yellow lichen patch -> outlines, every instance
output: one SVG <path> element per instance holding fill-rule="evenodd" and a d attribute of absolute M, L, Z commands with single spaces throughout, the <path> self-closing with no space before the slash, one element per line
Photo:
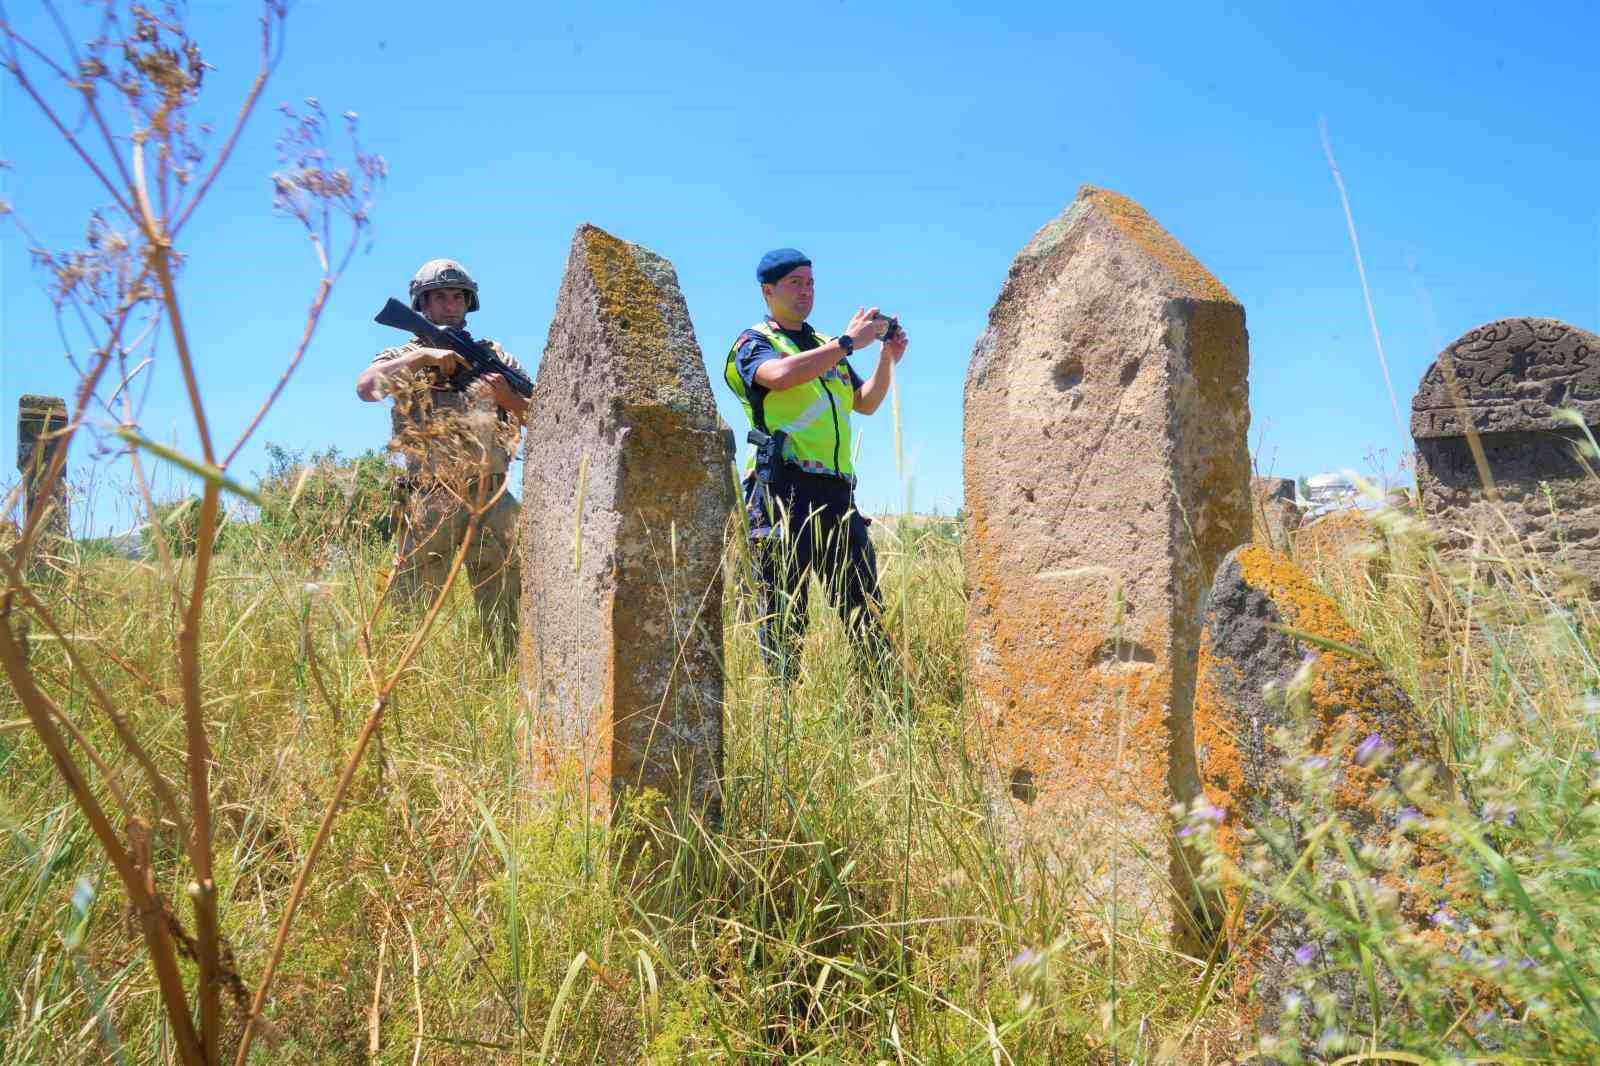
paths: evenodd
<path fill-rule="evenodd" d="M 1344 749 L 1330 802 L 1344 824 L 1359 832 L 1383 823 L 1385 811 L 1379 807 L 1397 768 L 1416 761 L 1442 769 L 1435 743 L 1397 686 L 1374 660 L 1307 640 L 1303 649 L 1317 654 L 1309 692 L 1308 755 L 1331 756 L 1340 746 Z M 1256 544 L 1240 550 L 1236 558 L 1245 582 L 1269 598 L 1283 624 L 1314 637 L 1359 650 L 1359 638 L 1330 597 L 1315 586 L 1305 572 L 1289 560 Z M 1196 710 L 1197 743 L 1210 745 L 1222 754 L 1207 756 L 1205 779 L 1208 797 L 1230 812 L 1248 810 L 1252 797 L 1243 785 L 1242 769 L 1229 759 L 1239 751 L 1224 734 L 1240 717 L 1236 710 L 1219 705 L 1216 672 L 1236 669 L 1232 663 L 1211 658 L 1202 651 L 1202 687 Z M 1387 757 L 1364 765 L 1354 753 L 1368 737 L 1378 737 Z M 1437 883 L 1438 872 L 1422 868 L 1400 894 L 1404 902 L 1417 893 L 1417 885 Z M 1265 756 L 1270 761 L 1282 755 L 1269 749 Z M 1255 684 L 1288 678 L 1254 679 Z"/>
<path fill-rule="evenodd" d="M 1243 750 L 1237 735 L 1236 716 L 1230 713 L 1218 685 L 1218 673 L 1237 671 L 1233 662 L 1226 658 L 1213 656 L 1209 650 L 1208 634 L 1202 634 L 1194 712 L 1195 746 L 1202 784 L 1207 800 L 1227 815 L 1216 831 L 1219 847 L 1230 860 L 1236 861 L 1240 858 L 1239 812 L 1243 810 L 1249 791 L 1245 770 Z"/>
<path fill-rule="evenodd" d="M 582 231 L 589 268 L 606 305 L 605 311 L 615 321 L 626 324 L 625 328 L 638 344 L 652 351 L 665 352 L 668 336 L 666 323 L 660 310 L 661 293 L 638 266 L 632 245 L 596 227 L 586 226 Z"/>
<path fill-rule="evenodd" d="M 1004 774 L 1025 771 L 1030 784 L 1029 820 L 1054 830 L 1086 823 L 1115 829 L 1154 850 L 1164 848 L 1172 755 L 1170 635 L 1161 622 L 1117 628 L 1111 579 L 1059 584 L 1009 572 L 1001 562 L 976 549 L 969 557 L 973 604 L 971 637 L 987 649 L 974 655 L 973 678 L 984 741 Z M 974 542 L 987 544 L 984 520 L 974 518 Z"/>
<path fill-rule="evenodd" d="M 1330 597 L 1318 589 L 1303 570 L 1284 557 L 1259 545 L 1250 545 L 1239 552 L 1237 559 L 1245 583 L 1263 592 L 1277 609 L 1284 623 L 1324 638 L 1352 645 L 1359 644 L 1359 638 Z"/>
<path fill-rule="evenodd" d="M 1183 295 L 1196 300 L 1220 301 L 1237 304 L 1237 300 L 1196 258 L 1137 203 L 1127 196 L 1106 189 L 1085 185 L 1079 190 L 1079 198 L 1088 200 L 1108 218 L 1139 247 L 1159 261 L 1184 291 Z"/>

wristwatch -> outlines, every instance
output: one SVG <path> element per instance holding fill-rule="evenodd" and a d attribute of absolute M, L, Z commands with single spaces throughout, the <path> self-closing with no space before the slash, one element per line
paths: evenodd
<path fill-rule="evenodd" d="M 845 357 L 849 357 L 853 352 L 855 345 L 851 336 L 847 333 L 841 335 L 836 339 L 838 343 L 843 350 Z"/>

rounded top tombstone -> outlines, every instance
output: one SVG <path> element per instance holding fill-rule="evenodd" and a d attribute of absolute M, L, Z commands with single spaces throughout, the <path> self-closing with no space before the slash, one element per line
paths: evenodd
<path fill-rule="evenodd" d="M 1558 414 L 1559 409 L 1575 409 L 1587 425 L 1600 425 L 1600 337 L 1569 324 L 1549 318 L 1521 317 L 1494 321 L 1475 328 L 1448 346 L 1427 370 L 1413 399 L 1411 429 L 1414 439 L 1464 437 L 1469 427 L 1480 434 L 1572 429 L 1571 421 Z"/>

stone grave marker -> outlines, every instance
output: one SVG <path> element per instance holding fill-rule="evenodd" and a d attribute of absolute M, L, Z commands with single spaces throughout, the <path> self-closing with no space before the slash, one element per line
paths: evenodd
<path fill-rule="evenodd" d="M 31 514 L 37 504 L 51 465 L 60 451 L 63 440 L 57 436 L 68 424 L 66 404 L 61 397 L 26 394 L 19 398 L 17 449 L 17 467 L 23 478 L 26 514 Z M 50 509 L 43 520 L 42 531 L 48 535 L 67 536 L 69 528 L 66 487 L 64 475 L 58 479 L 51 497 Z"/>
<path fill-rule="evenodd" d="M 1191 722 L 1201 598 L 1221 557 L 1251 536 L 1247 336 L 1243 308 L 1219 281 L 1135 202 L 1117 193 L 1085 185 L 1067 211 L 1041 229 L 1018 255 L 971 358 L 965 390 L 965 558 L 969 675 L 985 741 L 1010 787 L 1025 825 L 1069 837 L 1074 851 L 1105 872 L 1116 855 L 1123 903 L 1171 921 L 1169 883 L 1186 884 L 1168 807 L 1197 793 Z"/>
<path fill-rule="evenodd" d="M 1251 482 L 1253 513 L 1253 536 L 1256 542 L 1265 544 L 1279 551 L 1286 550 L 1292 533 L 1299 525 L 1301 512 L 1296 502 L 1296 484 L 1293 478 L 1271 477 L 1252 477 Z"/>
<path fill-rule="evenodd" d="M 576 231 L 534 393 L 524 456 L 524 544 L 520 687 L 536 722 L 539 763 L 548 770 L 575 765 L 599 808 L 646 787 L 717 814 L 722 753 L 721 574 L 724 532 L 733 502 L 730 440 L 718 417 L 699 346 L 670 261 L 586 223 Z"/>
<path fill-rule="evenodd" d="M 1443 885 L 1423 875 L 1440 876 L 1435 854 L 1422 847 L 1416 869 L 1383 858 L 1389 836 L 1410 813 L 1399 783 L 1407 766 L 1427 767 L 1436 799 L 1447 798 L 1453 784 L 1435 736 L 1400 686 L 1361 647 L 1361 638 L 1304 570 L 1264 546 L 1250 543 L 1233 551 L 1219 567 L 1207 602 L 1194 721 L 1195 746 L 1208 809 L 1197 823 L 1214 830 L 1218 847 L 1232 869 L 1251 869 L 1265 883 L 1282 884 L 1299 861 L 1298 893 L 1319 899 L 1336 899 L 1340 883 L 1353 880 L 1394 897 L 1400 916 L 1420 928 Z M 1234 952 L 1234 994 L 1254 994 L 1266 1029 L 1275 1028 L 1285 995 L 1321 969 L 1321 937 L 1303 913 L 1279 906 L 1225 874 L 1223 899 L 1210 901 L 1215 930 Z M 1318 979 L 1347 1005 L 1365 1004 L 1368 991 L 1354 973 L 1330 973 Z M 1312 856 L 1303 859 L 1312 834 L 1331 812 L 1363 866 L 1352 870 L 1332 837 L 1320 833 Z M 1288 735 L 1299 750 L 1279 746 Z"/>
<path fill-rule="evenodd" d="M 1503 538 L 1506 526 L 1490 510 L 1495 502 L 1528 547 L 1574 569 L 1592 582 L 1600 581 L 1600 484 L 1577 455 L 1584 431 L 1558 412 L 1572 410 L 1591 431 L 1600 426 L 1600 336 L 1554 319 L 1526 317 L 1499 320 L 1475 328 L 1448 346 L 1427 370 L 1412 401 L 1411 431 L 1417 447 L 1417 479 L 1425 515 L 1457 546 L 1479 529 Z M 1478 435 L 1497 499 L 1491 502 L 1466 434 L 1469 427 Z"/>

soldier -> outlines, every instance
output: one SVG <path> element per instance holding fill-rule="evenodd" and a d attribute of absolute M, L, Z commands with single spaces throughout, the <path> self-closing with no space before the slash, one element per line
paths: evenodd
<path fill-rule="evenodd" d="M 838 337 L 820 335 L 806 320 L 815 299 L 811 261 L 794 248 L 769 251 L 755 271 L 769 314 L 737 337 L 728 355 L 723 376 L 749 415 L 758 452 L 744 483 L 764 608 L 760 643 L 781 678 L 790 676 L 797 662 L 806 625 L 808 577 L 815 572 L 823 581 L 852 638 L 860 662 L 880 678 L 893 676 L 892 649 L 883 630 L 875 553 L 856 503 L 850 416 L 876 413 L 887 395 L 894 368 L 910 344 L 905 331 L 875 308 L 859 309 Z M 873 373 L 864 381 L 849 363 L 851 353 L 882 340 L 880 355 Z"/>
<path fill-rule="evenodd" d="M 521 570 L 516 549 L 519 507 L 505 486 L 508 463 L 519 443 L 528 403 L 498 374 L 483 375 L 463 387 L 457 374 L 464 362 L 449 349 L 427 347 L 414 340 L 380 352 L 358 378 L 355 391 L 364 402 L 393 398 L 391 449 L 405 455 L 406 475 L 400 480 L 397 562 L 394 591 L 402 601 L 414 605 L 438 593 L 467 532 L 471 513 L 482 509 L 482 518 L 465 562 L 484 633 L 499 662 L 514 653 Z M 436 325 L 464 328 L 466 314 L 479 310 L 478 285 L 458 262 L 437 258 L 422 265 L 410 284 L 411 306 Z M 476 339 L 518 372 L 521 365 L 491 340 Z"/>

